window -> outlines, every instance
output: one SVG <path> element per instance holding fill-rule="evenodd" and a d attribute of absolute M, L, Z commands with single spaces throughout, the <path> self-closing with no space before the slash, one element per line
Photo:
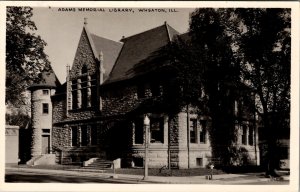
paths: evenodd
<path fill-rule="evenodd" d="M 203 158 L 196 158 L 196 166 L 199 167 L 203 167 Z"/>
<path fill-rule="evenodd" d="M 247 145 L 247 126 L 242 126 L 242 143 L 243 145 Z"/>
<path fill-rule="evenodd" d="M 254 144 L 253 140 L 254 142 L 253 131 L 253 127 L 249 127 L 249 131 L 248 140 L 249 145 L 253 145 Z"/>
<path fill-rule="evenodd" d="M 152 96 L 160 96 L 161 95 L 160 92 L 160 88 L 159 84 L 155 84 L 157 83 L 153 84 L 152 83 L 151 88 Z"/>
<path fill-rule="evenodd" d="M 49 112 L 49 104 L 48 103 L 44 103 L 42 104 L 43 110 L 43 114 L 48 114 Z"/>
<path fill-rule="evenodd" d="M 197 141 L 196 137 L 197 127 L 197 119 L 190 119 L 190 143 L 196 143 Z"/>
<path fill-rule="evenodd" d="M 143 85 L 139 85 L 137 88 L 137 94 L 138 98 L 144 98 L 145 96 L 145 87 Z"/>
<path fill-rule="evenodd" d="M 88 72 L 87 67 L 86 65 L 83 65 L 81 72 L 81 74 L 86 74 Z"/>
<path fill-rule="evenodd" d="M 81 146 L 87 146 L 88 140 L 87 126 L 86 125 L 82 125 L 84 126 L 81 126 Z"/>
<path fill-rule="evenodd" d="M 72 137 L 71 135 L 72 141 L 72 146 L 77 146 L 77 127 L 71 127 L 71 131 Z"/>
<path fill-rule="evenodd" d="M 50 133 L 50 129 L 42 129 L 42 133 L 45 134 L 49 134 Z"/>
<path fill-rule="evenodd" d="M 207 124 L 207 121 L 205 120 L 201 120 L 200 123 L 201 127 L 200 134 L 200 143 L 206 143 L 206 134 L 207 126 L 206 128 Z"/>
<path fill-rule="evenodd" d="M 82 108 L 86 108 L 87 106 L 88 99 L 87 96 L 87 76 L 85 76 L 81 78 L 81 89 L 82 87 L 81 92 L 81 94 Z"/>
<path fill-rule="evenodd" d="M 97 125 L 92 125 L 91 128 L 91 145 L 97 145 Z"/>
<path fill-rule="evenodd" d="M 97 75 L 95 74 L 96 75 L 92 75 L 91 78 L 91 87 L 92 85 L 91 90 L 91 106 L 96 106 L 97 104 Z"/>
<path fill-rule="evenodd" d="M 72 109 L 77 109 L 78 107 L 78 102 L 82 104 L 81 105 L 80 108 L 84 109 L 88 107 L 95 106 L 97 106 L 97 75 L 95 74 L 89 76 L 86 65 L 85 67 L 84 65 L 82 69 L 82 74 L 80 78 L 72 80 L 72 86 L 71 84 L 72 92 Z M 77 93 L 79 92 L 80 94 Z"/>
<path fill-rule="evenodd" d="M 43 95 L 49 95 L 49 90 L 45 89 L 44 91 L 43 89 Z"/>
<path fill-rule="evenodd" d="M 164 141 L 164 137 L 163 139 L 164 133 L 164 119 L 162 118 L 150 118 L 150 130 L 151 138 L 150 136 L 151 140 L 150 139 L 151 143 L 163 143 Z"/>
<path fill-rule="evenodd" d="M 144 132 L 143 125 L 143 119 L 141 118 L 137 118 L 139 119 L 136 119 L 134 124 L 135 126 L 135 144 L 143 144 L 143 130 Z"/>
<path fill-rule="evenodd" d="M 71 85 L 72 89 L 72 109 L 77 109 L 77 100 L 78 102 L 77 97 L 77 80 L 73 80 L 72 83 L 72 87 Z"/>

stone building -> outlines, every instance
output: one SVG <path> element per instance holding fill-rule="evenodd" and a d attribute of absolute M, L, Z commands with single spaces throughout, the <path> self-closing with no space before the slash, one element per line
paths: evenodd
<path fill-rule="evenodd" d="M 32 156 L 43 154 L 42 141 L 46 128 L 50 136 L 49 153 L 56 154 L 56 163 L 78 163 L 94 158 L 106 159 L 110 160 L 121 159 L 122 166 L 129 166 L 142 167 L 145 155 L 145 136 L 144 127 L 145 121 L 149 121 L 149 142 L 147 146 L 149 150 L 149 167 L 157 167 L 170 166 L 176 168 L 184 168 L 205 167 L 211 159 L 211 149 L 209 139 L 208 130 L 211 125 L 209 116 L 199 116 L 193 111 L 193 107 L 187 111 L 183 109 L 178 113 L 172 112 L 172 106 L 165 98 L 180 90 L 173 85 L 174 75 L 170 69 L 162 67 L 168 60 L 163 50 L 179 33 L 166 23 L 150 30 L 121 39 L 121 43 L 103 38 L 89 32 L 85 21 L 72 67 L 67 66 L 67 73 L 66 82 L 61 85 L 49 86 L 48 95 L 44 96 L 45 86 L 32 88 L 33 114 L 34 140 L 32 150 Z M 259 165 L 256 148 L 257 138 L 256 129 L 249 122 L 249 126 L 239 127 L 239 138 L 236 144 L 247 148 L 252 163 Z M 49 117 L 44 116 L 41 112 L 47 100 Z M 232 110 L 235 110 L 234 105 L 238 106 L 238 102 L 232 102 Z M 42 98 L 35 102 L 36 96 Z M 253 123 L 253 118 L 248 120 Z"/>

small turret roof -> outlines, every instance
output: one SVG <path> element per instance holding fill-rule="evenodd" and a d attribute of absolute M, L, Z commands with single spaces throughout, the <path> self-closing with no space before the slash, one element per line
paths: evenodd
<path fill-rule="evenodd" d="M 30 90 L 42 88 L 55 88 L 61 85 L 53 70 L 51 68 L 50 71 L 45 71 L 40 73 L 39 77 L 39 81 L 31 85 L 28 89 Z"/>

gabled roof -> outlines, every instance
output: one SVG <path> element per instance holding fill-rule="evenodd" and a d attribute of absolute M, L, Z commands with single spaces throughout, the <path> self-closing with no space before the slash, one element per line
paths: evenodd
<path fill-rule="evenodd" d="M 38 82 L 31 85 L 31 86 L 27 89 L 32 90 L 40 88 L 55 88 L 60 86 L 61 85 L 59 81 L 52 68 L 47 72 L 42 72 L 39 76 L 39 80 Z"/>
<path fill-rule="evenodd" d="M 144 61 L 153 59 L 154 55 L 161 49 L 167 45 L 172 39 L 175 35 L 180 34 L 176 30 L 171 27 L 166 23 L 163 25 L 138 34 L 122 39 L 124 43 L 118 58 L 110 74 L 108 79 L 103 83 L 106 84 L 123 80 L 130 79 L 138 75 L 138 72 L 133 69 L 142 63 L 148 63 Z"/>
<path fill-rule="evenodd" d="M 90 36 L 93 43 L 95 47 L 97 54 L 95 57 L 99 55 L 102 51 L 103 55 L 104 63 L 105 74 L 107 77 L 110 72 L 118 56 L 123 44 L 119 42 L 115 42 L 115 41 L 104 38 L 91 33 L 90 32 Z"/>

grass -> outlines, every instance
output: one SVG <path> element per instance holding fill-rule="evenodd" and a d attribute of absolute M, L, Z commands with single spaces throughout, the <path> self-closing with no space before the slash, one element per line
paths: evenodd
<path fill-rule="evenodd" d="M 81 167 L 78 165 L 63 165 L 59 164 L 51 165 L 38 165 L 32 166 L 24 164 L 20 164 L 20 165 L 9 166 L 11 167 L 20 168 L 24 168 L 41 169 L 45 169 L 56 170 L 60 170 L 77 169 Z"/>
<path fill-rule="evenodd" d="M 211 170 L 203 168 L 185 169 L 170 169 L 172 170 L 167 169 L 160 171 L 160 169 L 150 168 L 148 171 L 149 176 L 175 176 L 179 177 L 192 176 L 202 176 L 211 174 Z M 118 174 L 140 175 L 144 175 L 144 169 L 142 168 L 120 168 L 122 169 L 117 169 L 116 172 Z M 224 174 L 224 172 L 220 170 L 214 170 L 213 173 L 215 175 L 220 174 Z M 108 170 L 107 173 L 113 172 L 113 170 Z"/>
<path fill-rule="evenodd" d="M 176 176 L 180 177 L 189 176 L 202 176 L 211 174 L 211 170 L 209 169 L 203 168 L 183 169 L 170 169 L 172 170 L 166 169 L 161 170 L 158 168 L 149 168 L 148 171 L 149 176 Z M 40 169 L 61 170 L 67 170 L 78 169 L 81 167 L 77 165 L 62 165 L 58 164 L 54 165 L 41 165 L 29 166 L 24 164 L 20 164 L 20 165 L 9 166 L 11 167 L 28 168 L 36 169 Z M 116 173 L 119 174 L 140 175 L 144 175 L 144 169 L 142 168 L 119 168 L 121 169 L 116 169 Z M 214 169 L 213 172 L 214 175 L 220 174 L 224 174 L 223 170 Z M 104 171 L 107 173 L 113 173 L 113 169 L 109 169 Z"/>

